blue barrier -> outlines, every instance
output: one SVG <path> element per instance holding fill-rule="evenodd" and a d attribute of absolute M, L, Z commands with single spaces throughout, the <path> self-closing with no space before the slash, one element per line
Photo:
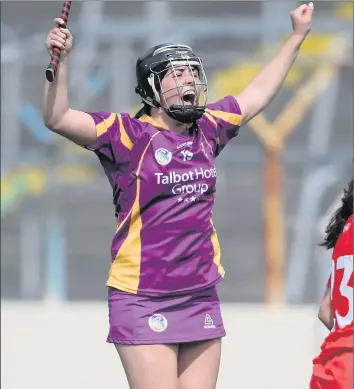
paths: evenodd
<path fill-rule="evenodd" d="M 65 301 L 67 294 L 67 271 L 66 266 L 67 262 L 66 245 L 65 230 L 63 222 L 59 215 L 53 213 L 48 216 L 46 230 L 47 231 L 45 245 L 46 245 L 45 260 L 45 269 L 46 291 L 49 297 L 58 301 Z"/>

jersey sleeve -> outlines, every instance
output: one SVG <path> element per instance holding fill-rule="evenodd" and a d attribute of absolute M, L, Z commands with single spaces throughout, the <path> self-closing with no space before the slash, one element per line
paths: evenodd
<path fill-rule="evenodd" d="M 86 148 L 95 152 L 100 157 L 105 158 L 112 162 L 119 164 L 119 162 L 127 156 L 132 148 L 133 144 L 137 137 L 137 132 L 136 125 L 133 120 L 126 114 L 121 114 L 106 112 L 87 112 L 93 119 L 95 123 L 97 137 L 96 144 L 86 147 Z"/>
<path fill-rule="evenodd" d="M 120 114 L 108 112 L 87 112 L 93 119 L 95 123 L 97 136 L 96 144 L 87 146 L 85 148 L 94 152 L 99 159 L 112 186 L 116 180 L 116 175 L 123 169 L 126 164 L 130 162 L 130 152 L 134 143 L 141 132 L 141 124 L 138 120 L 133 119 L 127 114 Z"/>
<path fill-rule="evenodd" d="M 230 140 L 238 135 L 242 120 L 242 114 L 237 100 L 232 96 L 228 96 L 214 103 L 207 105 L 205 113 L 203 117 L 207 128 L 211 130 L 208 132 L 210 136 L 214 138 L 215 146 L 215 154 L 217 157 Z"/>

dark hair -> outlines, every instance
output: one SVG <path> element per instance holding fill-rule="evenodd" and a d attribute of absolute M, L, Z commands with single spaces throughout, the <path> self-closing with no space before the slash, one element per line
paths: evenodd
<path fill-rule="evenodd" d="M 135 119 L 139 119 L 141 117 L 146 114 L 146 115 L 151 116 L 151 106 L 147 105 L 149 104 L 144 104 L 142 108 L 136 113 L 134 117 Z"/>
<path fill-rule="evenodd" d="M 325 233 L 325 237 L 323 241 L 319 244 L 329 249 L 334 247 L 336 243 L 338 238 L 342 232 L 346 222 L 353 213 L 353 180 L 351 180 L 348 185 L 348 189 L 344 189 L 344 194 L 341 200 L 341 206 L 335 211 L 330 220 L 326 228 Z"/>

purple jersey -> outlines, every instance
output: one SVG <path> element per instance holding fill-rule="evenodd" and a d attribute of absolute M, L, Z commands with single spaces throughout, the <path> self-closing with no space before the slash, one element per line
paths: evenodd
<path fill-rule="evenodd" d="M 225 146 L 229 140 L 237 135 L 241 121 L 240 109 L 234 97 L 229 96 L 215 103 L 208 105 L 204 116 L 185 135 L 166 129 L 146 115 L 137 120 L 128 115 L 103 112 L 89 113 L 95 120 L 97 131 L 97 144 L 93 149 L 98 156 L 113 189 L 114 204 L 119 222 L 111 246 L 112 263 L 107 285 L 134 294 L 157 296 L 168 294 L 179 294 L 209 287 L 216 284 L 224 274 L 224 270 L 220 263 L 220 249 L 212 218 L 217 172 L 215 165 L 215 158 Z"/>

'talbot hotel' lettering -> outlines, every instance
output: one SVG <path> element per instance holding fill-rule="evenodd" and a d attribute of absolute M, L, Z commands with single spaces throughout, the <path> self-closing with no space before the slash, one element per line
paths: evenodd
<path fill-rule="evenodd" d="M 183 182 L 194 181 L 200 179 L 206 179 L 213 178 L 217 177 L 217 173 L 216 166 L 212 168 L 208 169 L 196 168 L 187 172 L 180 174 L 173 171 L 166 175 L 162 173 L 154 173 L 157 178 L 157 184 L 175 184 Z"/>
<path fill-rule="evenodd" d="M 169 185 L 173 184 L 172 193 L 177 194 L 187 193 L 189 194 L 197 192 L 201 194 L 205 193 L 209 187 L 207 183 L 192 183 L 192 181 L 209 179 L 217 177 L 217 172 L 216 167 L 206 169 L 196 168 L 189 171 L 180 174 L 172 171 L 168 174 L 159 173 L 155 173 L 157 180 L 157 184 L 162 185 Z"/>

